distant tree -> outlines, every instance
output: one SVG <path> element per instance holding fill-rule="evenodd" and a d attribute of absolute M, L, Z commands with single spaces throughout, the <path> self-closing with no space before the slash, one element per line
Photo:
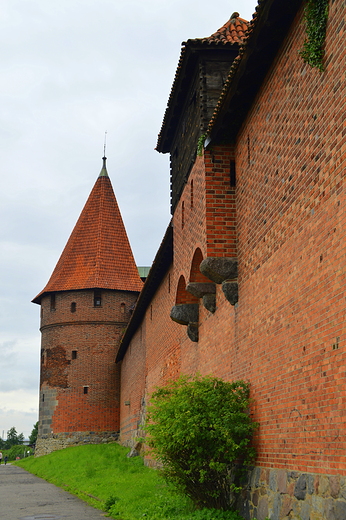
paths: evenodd
<path fill-rule="evenodd" d="M 6 448 L 10 448 L 11 446 L 23 444 L 24 440 L 24 434 L 22 433 L 18 434 L 15 427 L 11 427 L 7 432 Z"/>
<path fill-rule="evenodd" d="M 38 421 L 33 425 L 33 429 L 29 437 L 29 443 L 31 444 L 35 444 L 37 439 L 38 431 Z"/>

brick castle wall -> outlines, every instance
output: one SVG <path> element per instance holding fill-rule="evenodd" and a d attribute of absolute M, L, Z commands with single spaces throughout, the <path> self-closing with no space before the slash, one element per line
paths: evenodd
<path fill-rule="evenodd" d="M 301 9 L 243 125 L 233 149 L 226 146 L 213 147 L 197 158 L 173 217 L 174 239 L 174 262 L 169 276 L 171 293 L 167 295 L 168 275 L 161 285 L 144 319 L 146 326 L 152 313 L 152 330 L 146 329 L 145 343 L 146 355 L 145 392 L 149 397 L 155 384 L 162 382 L 169 358 L 175 360 L 176 373 L 213 374 L 227 380 L 244 379 L 250 382 L 254 403 L 251 413 L 260 426 L 255 440 L 258 451 L 257 466 L 249 482 L 249 495 L 245 497 L 247 517 L 262 520 L 269 515 L 273 518 L 338 518 L 345 507 L 344 479 L 346 475 L 345 408 L 346 393 L 345 374 L 345 276 L 346 254 L 344 237 L 345 221 L 345 193 L 344 188 L 346 115 L 342 108 L 345 95 L 344 71 L 346 64 L 346 52 L 343 44 L 346 4 L 340 1 L 330 5 L 326 45 L 326 69 L 323 74 L 303 63 L 298 54 L 305 37 Z M 176 302 L 175 297 L 180 279 L 189 282 L 194 255 L 198 248 L 203 256 L 237 256 L 239 264 L 239 301 L 234 307 L 226 300 L 220 285 L 216 286 L 216 312 L 212 313 L 199 304 L 199 341 L 191 342 L 186 335 L 186 327 L 170 322 L 169 311 Z M 236 188 L 227 186 L 226 178 L 230 179 L 229 161 L 235 160 Z M 131 366 L 137 350 L 130 347 L 122 366 Z M 340 483 L 335 492 L 334 480 Z"/>

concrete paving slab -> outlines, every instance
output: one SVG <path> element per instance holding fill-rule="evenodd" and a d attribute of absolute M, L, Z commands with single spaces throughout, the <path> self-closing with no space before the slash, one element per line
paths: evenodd
<path fill-rule="evenodd" d="M 0 520 L 62 520 L 66 519 L 75 520 L 97 520 L 104 519 L 106 514 L 103 512 L 90 506 L 81 500 L 67 492 L 33 475 L 21 468 L 10 464 L 0 464 Z"/>

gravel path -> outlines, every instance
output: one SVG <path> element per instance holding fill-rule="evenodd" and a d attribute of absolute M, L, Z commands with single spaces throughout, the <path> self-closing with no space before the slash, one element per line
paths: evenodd
<path fill-rule="evenodd" d="M 105 517 L 105 513 L 88 505 L 83 501 L 63 490 L 33 475 L 21 468 L 10 464 L 0 464 L 0 520 L 57 520 L 61 519 L 82 520 L 99 520 Z"/>

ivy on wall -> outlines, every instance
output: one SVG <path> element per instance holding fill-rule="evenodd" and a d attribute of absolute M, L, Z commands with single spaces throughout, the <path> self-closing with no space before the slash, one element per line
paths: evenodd
<path fill-rule="evenodd" d="M 200 156 L 203 154 L 205 140 L 207 135 L 206 132 L 199 137 L 197 145 L 197 155 Z"/>
<path fill-rule="evenodd" d="M 303 47 L 299 52 L 300 55 L 306 63 L 313 67 L 315 67 L 322 71 L 324 70 L 323 62 L 324 52 L 324 44 L 325 40 L 328 15 L 328 0 L 308 0 L 305 9 L 306 37 Z"/>

